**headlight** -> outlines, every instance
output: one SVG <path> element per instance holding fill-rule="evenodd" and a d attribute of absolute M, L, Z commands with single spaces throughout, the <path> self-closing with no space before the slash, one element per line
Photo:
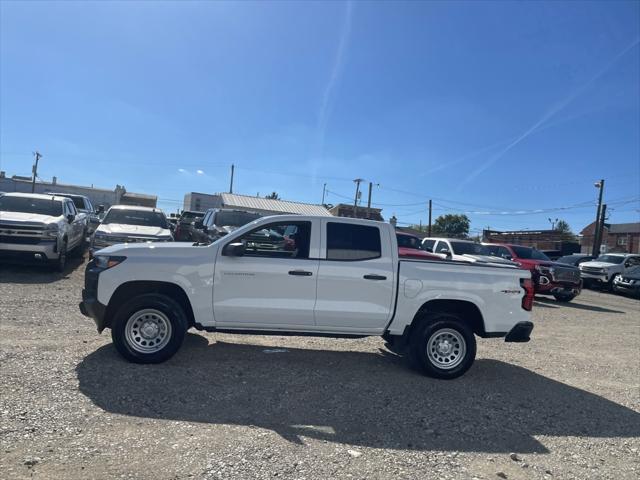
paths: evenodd
<path fill-rule="evenodd" d="M 57 224 L 50 224 L 52 225 L 47 225 L 44 231 L 44 235 L 48 237 L 54 238 L 58 236 L 59 228 Z"/>
<path fill-rule="evenodd" d="M 115 256 L 99 255 L 94 256 L 94 262 L 97 267 L 103 269 L 108 269 L 113 267 L 123 262 L 127 258 L 123 256 Z"/>

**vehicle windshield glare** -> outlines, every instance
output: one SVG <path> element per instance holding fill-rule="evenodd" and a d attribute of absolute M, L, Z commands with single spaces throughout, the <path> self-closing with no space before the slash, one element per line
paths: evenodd
<path fill-rule="evenodd" d="M 165 229 L 169 228 L 164 214 L 160 212 L 122 209 L 111 209 L 105 217 L 102 223 L 107 224 L 121 224 L 143 226 L 157 227 Z"/>
<path fill-rule="evenodd" d="M 601 255 L 594 261 L 601 262 L 609 263 L 614 264 L 619 264 L 623 262 L 624 260 L 624 256 L 618 255 Z"/>
<path fill-rule="evenodd" d="M 450 243 L 454 254 L 459 255 L 463 255 L 467 254 L 472 255 L 490 255 L 490 253 L 486 247 L 480 244 L 476 243 L 469 242 L 451 241 Z"/>
<path fill-rule="evenodd" d="M 181 220 L 193 220 L 200 219 L 204 217 L 204 213 L 198 212 L 190 212 L 186 211 L 185 213 L 184 211 L 180 217 Z"/>
<path fill-rule="evenodd" d="M 239 227 L 251 222 L 262 217 L 258 214 L 249 212 L 235 211 L 220 211 L 216 213 L 214 222 L 216 226 L 221 227 L 231 226 L 234 227 Z"/>
<path fill-rule="evenodd" d="M 39 198 L 4 196 L 0 196 L 0 211 L 28 213 L 51 216 L 58 216 L 62 215 L 62 202 L 59 200 Z"/>
<path fill-rule="evenodd" d="M 524 259 L 531 259 L 536 260 L 551 261 L 545 254 L 535 249 L 530 247 L 516 246 L 511 247 L 517 256 L 518 257 Z"/>
<path fill-rule="evenodd" d="M 419 238 L 410 235 L 396 234 L 398 246 L 404 248 L 421 249 L 421 242 Z"/>

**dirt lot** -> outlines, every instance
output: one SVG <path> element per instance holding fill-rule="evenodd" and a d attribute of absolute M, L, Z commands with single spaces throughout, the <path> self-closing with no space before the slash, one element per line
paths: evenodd
<path fill-rule="evenodd" d="M 640 301 L 587 290 L 571 304 L 561 305 L 550 299 L 536 299 L 534 340 L 527 344 L 504 344 L 500 339 L 480 340 L 477 363 L 463 378 L 448 382 L 425 378 L 405 368 L 404 360 L 385 351 L 381 339 L 349 340 L 244 336 L 192 333 L 177 356 L 163 365 L 145 366 L 124 363 L 112 348 L 108 331 L 99 337 L 92 322 L 77 311 L 85 266 L 77 258 L 64 276 L 29 267 L 0 267 L 1 364 L 0 433 L 1 444 L 0 469 L 2 478 L 146 478 L 153 479 L 216 478 L 367 478 L 472 479 L 587 478 L 636 479 L 640 474 Z"/>

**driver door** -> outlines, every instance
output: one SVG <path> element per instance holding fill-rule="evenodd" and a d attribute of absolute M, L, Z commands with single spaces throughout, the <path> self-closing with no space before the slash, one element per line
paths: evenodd
<path fill-rule="evenodd" d="M 302 330 L 315 327 L 314 311 L 319 263 L 318 257 L 319 245 L 319 220 L 307 221 L 280 221 L 262 225 L 240 236 L 229 240 L 224 244 L 243 242 L 246 248 L 242 256 L 223 255 L 224 246 L 220 248 L 216 260 L 213 290 L 213 302 L 214 318 L 217 327 L 264 330 L 297 328 Z"/>

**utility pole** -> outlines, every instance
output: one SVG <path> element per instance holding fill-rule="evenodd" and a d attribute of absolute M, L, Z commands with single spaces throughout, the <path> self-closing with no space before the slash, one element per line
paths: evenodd
<path fill-rule="evenodd" d="M 33 175 L 32 180 L 32 193 L 35 193 L 35 185 L 37 174 L 38 165 L 39 159 L 43 156 L 37 151 L 35 152 L 34 153 L 35 159 L 35 163 L 32 170 Z"/>
<path fill-rule="evenodd" d="M 362 178 L 357 178 L 353 180 L 356 184 L 356 189 L 354 201 L 354 218 L 358 218 L 357 215 L 357 204 L 360 191 L 359 192 L 360 183 L 364 181 Z"/>
<path fill-rule="evenodd" d="M 604 228 L 604 224 L 606 213 L 607 205 L 605 204 L 601 206 L 601 211 L 599 221 L 598 242 L 597 247 L 598 251 L 597 255 L 601 254 L 600 253 L 600 250 L 603 238 Z"/>
<path fill-rule="evenodd" d="M 320 204 L 324 205 L 325 203 L 325 197 L 327 184 L 325 182 L 323 185 L 322 199 L 322 203 Z"/>
<path fill-rule="evenodd" d="M 600 219 L 602 216 L 601 214 L 603 197 L 604 185 L 605 180 L 601 179 L 600 181 L 595 183 L 594 186 L 599 189 L 599 194 L 598 207 L 596 215 L 596 221 L 594 233 L 594 239 L 592 251 L 592 255 L 596 257 L 599 255 L 599 252 L 601 240 L 600 234 L 601 230 Z"/>
<path fill-rule="evenodd" d="M 428 218 L 428 236 L 431 237 L 432 233 L 432 201 L 430 198 L 429 202 L 428 211 L 429 211 Z"/>
<path fill-rule="evenodd" d="M 232 164 L 231 167 L 231 173 L 230 184 L 229 193 L 233 193 L 234 172 L 234 164 Z"/>
<path fill-rule="evenodd" d="M 368 199 L 367 208 L 370 209 L 371 207 L 372 188 L 373 185 L 372 182 L 369 182 L 368 191 Z"/>

